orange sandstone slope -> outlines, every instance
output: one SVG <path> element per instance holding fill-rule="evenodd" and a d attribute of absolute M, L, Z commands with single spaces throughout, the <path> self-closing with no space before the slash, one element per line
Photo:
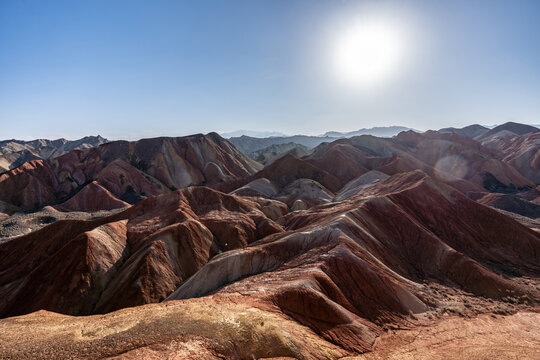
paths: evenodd
<path fill-rule="evenodd" d="M 24 210 L 31 209 L 48 204 L 57 204 L 67 200 L 93 181 L 108 191 L 115 197 L 125 202 L 134 203 L 146 197 L 163 193 L 193 185 L 203 185 L 232 180 L 250 175 L 260 169 L 260 165 L 242 154 L 227 141 L 215 133 L 174 138 L 161 138 L 145 139 L 133 142 L 121 141 L 111 142 L 89 150 L 76 150 L 53 159 L 31 161 L 0 175 L 0 201 L 16 206 Z M 84 201 L 80 204 L 73 201 L 65 206 L 71 210 L 81 210 L 86 206 Z"/>
<path fill-rule="evenodd" d="M 477 203 L 456 190 L 420 171 L 413 171 L 392 176 L 362 188 L 362 192 L 345 200 L 289 213 L 273 221 L 264 215 L 262 207 L 266 200 L 227 195 L 204 187 L 190 188 L 147 199 L 118 214 L 105 218 L 87 221 L 60 221 L 28 235 L 0 244 L 0 289 L 0 314 L 4 317 L 45 309 L 68 314 L 94 314 L 168 299 L 165 303 L 122 310 L 109 315 L 88 318 L 89 323 L 101 324 L 99 329 L 91 330 L 78 319 L 38 313 L 14 319 L 0 320 L 0 333 L 12 329 L 40 337 L 30 344 L 21 339 L 18 346 L 5 348 L 6 354 L 15 354 L 26 346 L 36 354 L 62 354 L 63 348 L 58 346 L 73 332 L 90 341 L 92 356 L 130 355 L 134 358 L 149 351 L 183 354 L 188 343 L 202 354 L 231 357 L 268 356 L 335 358 L 371 350 L 377 337 L 387 328 L 410 325 L 413 318 L 429 318 L 450 311 L 468 315 L 489 311 L 507 312 L 522 309 L 539 301 L 537 277 L 540 271 L 540 235 L 492 209 Z M 81 354 L 84 342 L 72 341 L 72 354 Z M 47 333 L 60 326 L 70 330 L 56 337 Z M 35 332 L 32 328 L 40 318 L 43 322 Z M 266 340 L 272 347 L 257 345 Z"/>

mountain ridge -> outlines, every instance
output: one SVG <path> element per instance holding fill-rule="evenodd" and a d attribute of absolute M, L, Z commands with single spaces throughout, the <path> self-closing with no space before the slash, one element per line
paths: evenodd
<path fill-rule="evenodd" d="M 13 139 L 0 141 L 0 173 L 4 171 L 10 170 L 22 164 L 27 161 L 52 158 L 60 156 L 70 151 L 78 149 L 88 149 L 108 142 L 110 141 L 98 135 L 96 136 L 88 136 L 75 140 L 68 140 L 61 138 L 55 140 L 41 139 L 26 141 Z"/>

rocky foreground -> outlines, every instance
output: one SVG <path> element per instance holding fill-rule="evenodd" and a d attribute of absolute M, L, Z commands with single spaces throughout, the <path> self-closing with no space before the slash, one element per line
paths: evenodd
<path fill-rule="evenodd" d="M 364 136 L 322 144 L 301 159 L 288 154 L 263 169 L 217 135 L 118 143 L 20 167 L 0 175 L 0 191 L 6 214 L 16 224 L 33 223 L 24 215 L 10 213 L 16 209 L 44 206 L 53 221 L 30 229 L 35 230 L 0 243 L 0 358 L 260 358 L 277 357 L 336 359 L 536 358 L 539 354 L 540 235 L 535 226 L 539 193 L 533 175 L 540 146 L 533 141 L 535 133 L 507 133 L 525 129 L 512 126 L 480 135 L 487 144 L 453 132 L 402 133 L 390 140 Z M 55 212 L 88 208 L 103 211 L 77 220 L 55 216 Z"/>
<path fill-rule="evenodd" d="M 386 331 L 378 338 L 370 352 L 358 355 L 348 356 L 334 345 L 321 339 L 309 330 L 274 312 L 230 304 L 226 309 L 204 304 L 196 299 L 191 301 L 149 305 L 122 310 L 108 315 L 79 318 L 41 311 L 21 317 L 7 319 L 0 324 L 0 332 L 3 340 L 0 344 L 0 352 L 5 359 L 36 358 L 195 359 L 244 358 L 335 358 L 351 360 L 384 360 L 504 359 L 534 359 L 540 357 L 540 342 L 538 338 L 540 314 L 531 312 L 521 312 L 511 315 L 481 315 L 470 318 L 448 315 L 436 320 L 415 319 L 409 322 L 406 327 Z"/>

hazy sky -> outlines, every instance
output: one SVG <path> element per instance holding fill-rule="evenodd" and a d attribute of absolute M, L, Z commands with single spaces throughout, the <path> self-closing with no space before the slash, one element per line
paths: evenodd
<path fill-rule="evenodd" d="M 320 0 L 172 1 L 96 1 L 48 1 L 0 0 L 0 138 L 72 138 L 98 134 L 114 139 L 132 139 L 161 135 L 176 136 L 190 133 L 244 129 L 316 134 L 331 130 L 348 131 L 371 126 L 403 125 L 420 129 L 467 125 L 472 123 L 493 124 L 509 121 L 540 124 L 540 1 L 455 1 L 324 1 Z M 338 41 L 353 23 L 370 19 L 382 19 L 403 34 L 401 45 L 406 54 L 390 77 L 370 88 L 340 82 L 332 58 Z"/>

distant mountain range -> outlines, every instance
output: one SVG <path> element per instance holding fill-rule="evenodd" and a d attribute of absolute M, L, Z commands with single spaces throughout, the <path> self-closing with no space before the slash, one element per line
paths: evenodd
<path fill-rule="evenodd" d="M 236 148 L 245 154 L 250 154 L 264 149 L 274 145 L 293 143 L 304 146 L 308 148 L 313 148 L 324 142 L 331 142 L 337 140 L 337 137 L 324 137 L 300 135 L 281 137 L 271 137 L 263 138 L 244 136 L 237 137 L 232 137 L 228 139 Z"/>
<path fill-rule="evenodd" d="M 323 134 L 315 136 L 325 138 L 329 137 L 334 138 L 349 138 L 354 136 L 367 135 L 371 135 L 381 137 L 392 137 L 403 131 L 413 130 L 420 133 L 420 131 L 408 127 L 400 126 L 388 126 L 386 127 L 380 127 L 364 128 L 354 131 L 346 132 L 330 131 Z M 272 131 L 261 131 L 240 130 L 236 131 L 219 134 L 225 138 L 231 138 L 244 136 L 261 138 L 274 137 L 293 137 L 282 132 Z M 303 134 L 297 134 L 296 136 L 300 136 Z"/>
<path fill-rule="evenodd" d="M 229 137 L 229 140 L 241 151 L 245 154 L 251 154 L 262 150 L 271 146 L 292 143 L 304 146 L 308 148 L 313 148 L 325 142 L 331 142 L 341 138 L 349 138 L 362 135 L 371 135 L 379 137 L 392 137 L 403 131 L 412 130 L 418 132 L 420 131 L 401 126 L 391 126 L 387 127 L 381 127 L 365 128 L 349 132 L 343 132 L 331 131 L 319 136 L 298 135 L 288 136 L 268 136 L 264 137 L 256 136 L 249 136 L 245 134 L 241 136 L 235 136 Z M 236 132 L 241 133 L 242 131 Z"/>
<path fill-rule="evenodd" d="M 472 138 L 482 135 L 486 133 L 491 129 L 489 128 L 481 125 L 475 124 L 473 125 L 468 126 L 461 128 L 457 128 L 451 127 L 445 128 L 438 130 L 439 132 L 444 133 L 454 133 Z"/>
<path fill-rule="evenodd" d="M 269 137 L 283 137 L 287 136 L 286 134 L 282 132 L 270 131 L 260 131 L 242 130 L 238 130 L 236 131 L 224 133 L 220 133 L 221 136 L 225 138 L 238 137 L 243 136 L 258 137 L 262 138 Z"/>
<path fill-rule="evenodd" d="M 302 157 L 310 154 L 312 150 L 305 146 L 297 144 L 290 142 L 292 143 L 279 144 L 275 144 L 260 150 L 254 152 L 247 155 L 251 158 L 265 166 L 269 165 L 276 160 L 288 154 L 292 155 L 297 158 L 301 158 Z"/>
<path fill-rule="evenodd" d="M 411 128 L 400 126 L 389 126 L 387 127 L 379 127 L 365 128 L 354 131 L 348 132 L 341 132 L 333 131 L 327 132 L 320 136 L 324 137 L 347 138 L 363 135 L 371 135 L 379 137 L 390 137 L 394 136 L 403 131 L 412 130 L 416 132 L 421 132 Z"/>

